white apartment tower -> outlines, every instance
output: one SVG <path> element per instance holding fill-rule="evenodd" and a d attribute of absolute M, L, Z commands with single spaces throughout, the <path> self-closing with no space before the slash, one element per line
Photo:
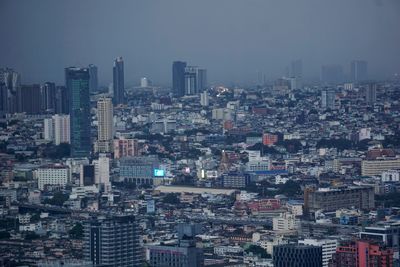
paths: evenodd
<path fill-rule="evenodd" d="M 44 120 L 44 139 L 49 141 L 53 141 L 54 145 L 58 145 L 62 143 L 70 143 L 70 116 L 68 115 L 61 115 L 58 114 L 54 115 L 50 118 Z"/>

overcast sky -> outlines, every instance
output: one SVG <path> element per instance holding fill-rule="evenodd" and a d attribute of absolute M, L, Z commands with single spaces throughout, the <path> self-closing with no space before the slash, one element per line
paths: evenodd
<path fill-rule="evenodd" d="M 127 83 L 137 83 L 140 77 L 145 76 L 157 83 L 169 85 L 171 81 L 171 65 L 173 60 L 185 60 L 190 64 L 207 68 L 209 82 L 242 83 L 257 81 L 257 71 L 263 71 L 269 80 L 285 74 L 285 68 L 294 59 L 302 59 L 305 76 L 318 78 L 321 64 L 341 64 L 348 73 L 351 59 L 364 59 L 368 61 L 371 76 L 384 77 L 400 71 L 400 0 L 184 0 L 0 0 L 0 67 L 12 67 L 22 74 L 22 83 L 54 81 L 60 84 L 64 83 L 63 68 L 67 66 L 86 66 L 91 63 L 99 66 L 99 84 L 108 85 L 112 80 L 112 65 L 115 57 L 122 56 L 125 62 L 125 74 Z"/>

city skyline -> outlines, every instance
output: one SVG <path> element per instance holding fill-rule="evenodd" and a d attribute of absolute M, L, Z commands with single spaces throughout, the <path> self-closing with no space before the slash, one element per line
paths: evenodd
<path fill-rule="evenodd" d="M 324 4 L 314 0 L 302 0 L 293 12 L 289 3 L 266 1 L 217 1 L 187 2 L 176 0 L 171 1 L 129 2 L 121 1 L 119 5 L 97 0 L 94 6 L 92 1 L 79 2 L 80 10 L 70 21 L 68 14 L 75 6 L 73 1 L 54 4 L 50 1 L 43 0 L 34 3 L 15 1 L 3 1 L 0 5 L 0 34 L 6 37 L 0 46 L 0 51 L 8 51 L 2 57 L 2 65 L 12 67 L 22 74 L 22 83 L 42 83 L 46 81 L 63 82 L 63 67 L 72 66 L 82 67 L 91 64 L 98 66 L 100 86 L 108 86 L 112 81 L 112 59 L 122 55 L 126 64 L 126 85 L 138 84 L 140 77 L 148 77 L 157 84 L 171 86 L 170 63 L 175 60 L 194 62 L 208 69 L 210 83 L 252 83 L 257 80 L 257 71 L 263 72 L 269 81 L 285 74 L 285 69 L 294 59 L 302 59 L 305 78 L 318 79 L 321 65 L 338 64 L 343 65 L 345 73 L 350 73 L 350 62 L 354 60 L 368 61 L 371 78 L 387 78 L 400 70 L 397 48 L 400 44 L 400 37 L 396 26 L 400 24 L 400 3 L 394 0 L 370 1 L 353 0 L 349 1 L 341 0 Z M 113 10 L 115 19 L 102 20 L 104 10 Z M 47 23 L 36 15 L 43 15 L 53 23 Z M 230 12 L 222 13 L 228 3 Z M 33 46 L 38 53 L 28 53 Z M 206 15 L 207 19 L 201 19 L 200 13 Z M 13 20 L 13 27 L 7 27 Z M 195 45 L 204 41 L 202 46 Z M 198 11 L 191 14 L 192 9 Z"/>

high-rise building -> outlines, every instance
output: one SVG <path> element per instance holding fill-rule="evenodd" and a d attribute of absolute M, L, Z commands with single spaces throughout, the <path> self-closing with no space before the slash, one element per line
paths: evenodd
<path fill-rule="evenodd" d="M 55 84 L 50 82 L 46 82 L 45 84 L 41 86 L 41 111 L 43 112 L 47 112 L 54 113 L 56 108 L 56 88 Z"/>
<path fill-rule="evenodd" d="M 195 67 L 189 66 L 185 68 L 185 72 L 184 76 L 185 80 L 185 95 L 193 95 L 197 93 L 197 84 L 198 86 L 197 79 L 197 67 Z"/>
<path fill-rule="evenodd" d="M 335 107 L 335 91 L 332 89 L 321 90 L 321 107 L 324 109 L 334 109 Z"/>
<path fill-rule="evenodd" d="M 69 94 L 67 88 L 64 86 L 58 86 L 56 87 L 55 102 L 55 113 L 58 114 L 69 114 Z"/>
<path fill-rule="evenodd" d="M 179 61 L 175 61 L 174 63 L 173 61 L 172 72 L 172 90 L 174 95 L 178 97 L 184 96 L 185 94 L 185 69 L 187 65 L 186 62 Z"/>
<path fill-rule="evenodd" d="M 364 81 L 368 79 L 368 64 L 366 61 L 360 60 L 353 60 L 350 65 L 350 71 L 351 81 L 356 82 L 360 82 Z"/>
<path fill-rule="evenodd" d="M 149 87 L 150 83 L 149 79 L 145 77 L 142 77 L 140 80 L 140 87 L 145 88 Z"/>
<path fill-rule="evenodd" d="M 113 99 L 114 105 L 124 104 L 126 99 L 125 98 L 124 76 L 124 63 L 122 57 L 118 57 L 114 62 L 113 71 Z"/>
<path fill-rule="evenodd" d="M 135 139 L 116 139 L 118 140 L 114 140 L 114 146 L 113 150 L 114 154 L 114 158 L 118 159 L 118 158 L 135 156 L 139 156 L 138 141 Z"/>
<path fill-rule="evenodd" d="M 303 240 L 299 240 L 299 244 L 306 245 L 310 245 L 320 247 L 322 248 L 322 267 L 327 267 L 329 266 L 329 262 L 335 252 L 338 245 L 338 241 L 334 239 L 305 239 Z"/>
<path fill-rule="evenodd" d="M 89 77 L 90 75 L 89 82 L 89 86 L 90 92 L 94 92 L 98 91 L 98 69 L 96 65 L 91 64 L 88 66 L 89 70 Z"/>
<path fill-rule="evenodd" d="M 17 88 L 17 97 L 18 103 L 17 101 L 18 112 L 24 112 L 28 114 L 40 114 L 42 109 L 41 108 L 41 89 L 39 85 L 24 85 Z"/>
<path fill-rule="evenodd" d="M 341 267 L 345 266 L 358 267 L 374 266 L 385 267 L 393 267 L 393 250 L 384 248 L 378 244 L 368 241 L 358 240 L 358 241 L 343 245 L 338 247 L 335 254 L 333 254 L 332 259 L 329 264 L 330 267 Z"/>
<path fill-rule="evenodd" d="M 93 165 L 82 164 L 81 166 L 80 177 L 80 186 L 90 186 L 95 184 L 95 166 Z"/>
<path fill-rule="evenodd" d="M 103 153 L 107 153 L 112 152 L 112 143 L 114 131 L 113 112 L 113 106 L 111 98 L 100 98 L 97 102 L 97 107 L 98 129 L 97 151 Z"/>
<path fill-rule="evenodd" d="M 196 93 L 203 92 L 207 87 L 207 70 L 202 68 L 197 68 L 197 72 L 196 74 L 197 78 Z"/>
<path fill-rule="evenodd" d="M 377 85 L 375 84 L 368 84 L 365 89 L 365 99 L 367 104 L 374 104 L 376 101 L 376 95 Z"/>
<path fill-rule="evenodd" d="M 71 149 L 71 155 L 74 157 L 85 157 L 90 155 L 91 149 L 91 143 L 90 124 L 91 120 L 90 109 L 89 82 L 89 70 L 86 68 L 81 68 L 71 67 L 65 69 L 66 84 L 69 94 L 70 127 Z"/>
<path fill-rule="evenodd" d="M 7 92 L 7 113 L 8 113 L 12 114 L 18 112 L 18 89 L 20 86 L 20 74 L 11 69 L 4 69 L 0 72 L 3 72 L 2 79 L 5 85 Z"/>
<path fill-rule="evenodd" d="M 343 81 L 343 70 L 342 66 L 338 65 L 325 65 L 321 67 L 321 81 L 325 83 L 334 84 L 339 83 Z"/>
<path fill-rule="evenodd" d="M 134 216 L 130 215 L 119 215 L 109 216 L 101 216 L 88 220 L 84 222 L 84 258 L 92 262 L 96 266 L 110 266 L 133 267 L 140 267 L 143 263 L 143 256 L 139 241 L 140 243 L 139 229 Z"/>
<path fill-rule="evenodd" d="M 99 158 L 97 160 L 93 160 L 93 162 L 95 173 L 95 184 L 97 184 L 104 187 L 104 191 L 107 192 L 109 191 L 111 187 L 110 180 L 110 159 L 105 155 L 107 154 L 99 154 Z"/>
<path fill-rule="evenodd" d="M 283 245 L 278 245 L 273 247 L 273 262 L 275 267 L 322 267 L 322 248 L 314 246 L 293 244 L 285 244 Z"/>
<path fill-rule="evenodd" d="M 45 119 L 44 122 L 44 139 L 46 140 L 53 141 L 54 145 L 58 145 L 62 143 L 70 143 L 70 116 L 68 115 L 61 115 L 57 114 L 52 116 L 52 118 Z"/>
<path fill-rule="evenodd" d="M 6 85 L 5 87 L 5 83 L 0 82 L 0 117 L 5 115 L 6 114 L 8 110 L 7 106 L 8 102 L 8 91 Z"/>
<path fill-rule="evenodd" d="M 200 102 L 201 106 L 205 107 L 209 106 L 209 96 L 208 91 L 204 91 L 204 92 L 200 94 Z"/>
<path fill-rule="evenodd" d="M 303 60 L 299 59 L 291 62 L 290 75 L 290 77 L 299 78 L 301 78 L 303 75 L 303 66 L 302 61 Z"/>

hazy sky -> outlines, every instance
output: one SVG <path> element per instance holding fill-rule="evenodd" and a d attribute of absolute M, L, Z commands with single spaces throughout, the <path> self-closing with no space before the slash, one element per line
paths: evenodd
<path fill-rule="evenodd" d="M 63 84 L 63 68 L 67 66 L 85 66 L 92 63 L 99 67 L 99 80 L 102 85 L 112 82 L 112 65 L 115 57 L 122 56 L 125 62 L 125 74 L 127 83 L 138 83 L 140 76 L 146 76 L 158 84 L 170 84 L 172 60 L 184 60 L 191 64 L 207 68 L 209 82 L 251 82 L 257 79 L 257 71 L 263 71 L 269 80 L 283 75 L 286 66 L 294 59 L 302 58 L 305 76 L 318 77 L 321 64 L 343 64 L 345 72 L 349 72 L 349 62 L 353 59 L 364 59 L 368 61 L 370 74 L 377 77 L 387 76 L 400 71 L 400 0 L 125 0 L 0 0 L 0 67 L 12 67 L 21 73 L 23 83 L 53 81 Z"/>

